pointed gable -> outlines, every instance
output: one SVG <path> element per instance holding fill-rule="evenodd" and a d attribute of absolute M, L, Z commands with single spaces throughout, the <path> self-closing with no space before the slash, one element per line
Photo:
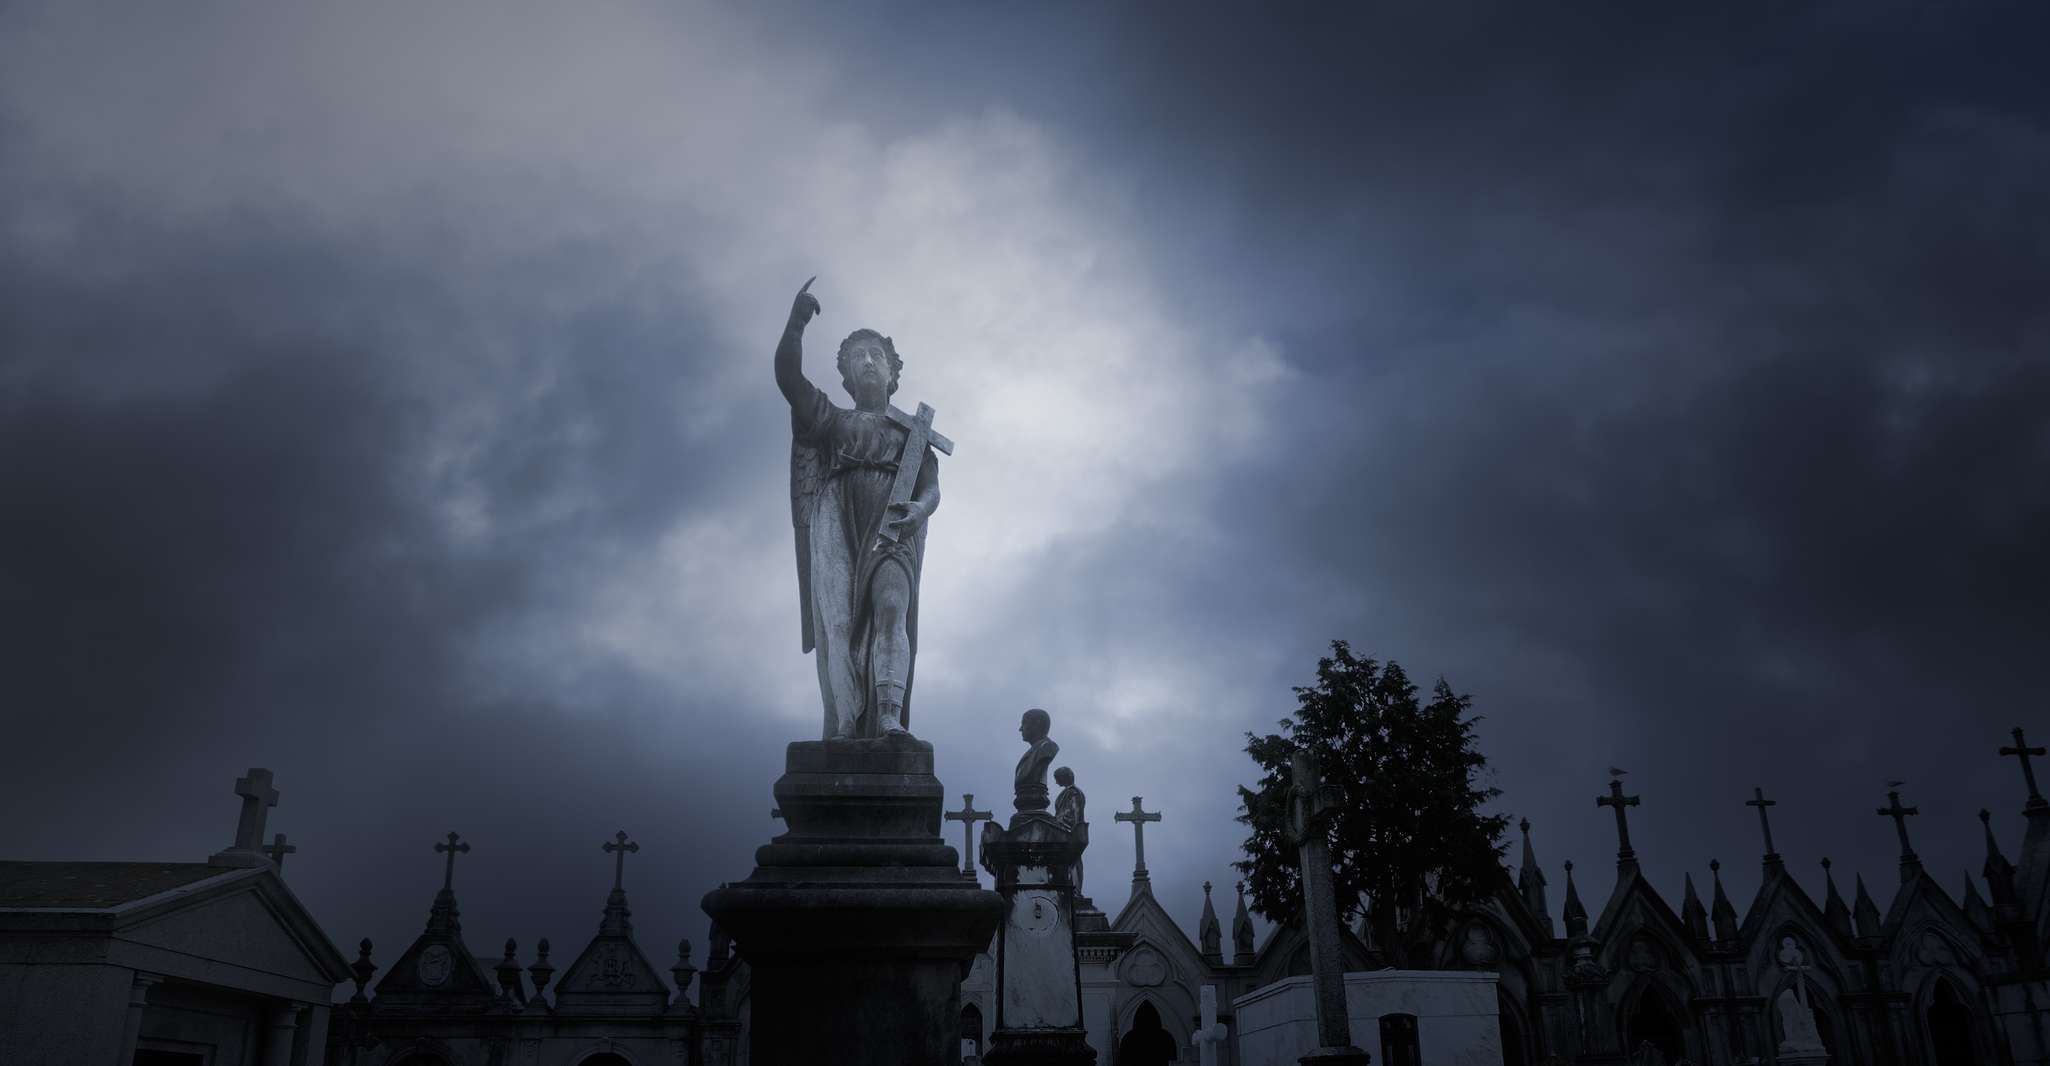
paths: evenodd
<path fill-rule="evenodd" d="M 462 940 L 458 909 L 451 889 L 445 888 L 436 896 L 426 928 L 378 981 L 375 992 L 378 1009 L 429 1009 L 440 1012 L 483 1011 L 498 999 L 493 981 Z"/>
<path fill-rule="evenodd" d="M 555 995 L 557 1012 L 596 1014 L 659 1014 L 667 1009 L 670 995 L 666 984 L 635 943 L 624 891 L 616 887 L 608 899 L 598 933 L 563 973 Z"/>

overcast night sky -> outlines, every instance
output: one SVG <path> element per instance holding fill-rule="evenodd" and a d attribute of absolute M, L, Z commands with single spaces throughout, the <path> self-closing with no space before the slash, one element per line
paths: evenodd
<path fill-rule="evenodd" d="M 899 406 L 929 402 L 954 441 L 926 559 L 913 730 L 936 745 L 942 782 L 1004 812 L 1020 710 L 1042 705 L 1093 809 L 1088 892 L 1109 911 L 1123 904 L 1133 841 L 1109 813 L 1143 794 L 1155 890 L 1193 933 L 1204 879 L 1230 884 L 1246 730 L 1270 731 L 1333 638 L 1472 695 L 1501 810 L 1531 819 L 1558 913 L 1569 858 L 1592 909 L 1608 894 L 1615 843 L 1604 767 L 1630 768 L 1634 843 L 1669 900 L 1718 857 L 1740 911 L 1758 882 L 1754 784 L 1773 794 L 1778 849 L 1818 899 L 1825 853 L 1888 904 L 1897 881 L 1884 782 L 1902 778 L 1917 850 L 1953 895 L 1981 859 L 1980 806 L 2015 851 L 2023 783 L 1996 750 L 2019 724 L 2050 740 L 2050 300 L 2050 110 L 2041 8 L 1857 2 L 1760 5 L 1646 22 L 1636 5 L 1317 5 L 1229 16 L 1178 5 L 218 5 L 0 4 L 0 638 L 5 651 L 5 858 L 196 861 L 231 842 L 240 772 L 270 766 L 283 797 L 269 824 L 300 845 L 286 877 L 341 946 L 370 935 L 388 965 L 422 926 L 442 868 L 429 845 L 453 828 L 475 843 L 455 882 L 474 952 L 550 937 L 560 966 L 594 933 L 612 869 L 598 845 L 622 827 L 644 846 L 626 870 L 642 947 L 662 966 L 685 935 L 704 962 L 702 894 L 752 868 L 786 741 L 818 735 L 818 686 L 800 639 L 787 491 L 789 421 L 769 360 L 795 288 L 817 274 L 807 369 L 828 385 L 832 344 L 859 325 L 891 333 L 906 360 Z"/>

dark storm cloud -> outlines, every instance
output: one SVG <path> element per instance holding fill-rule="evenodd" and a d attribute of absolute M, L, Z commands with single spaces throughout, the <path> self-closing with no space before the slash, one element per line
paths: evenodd
<path fill-rule="evenodd" d="M 1533 817 L 1541 857 L 1599 865 L 1614 839 L 1590 801 L 1611 762 L 1634 769 L 1640 851 L 1662 889 L 1718 854 L 1741 907 L 1756 833 L 1749 787 L 1775 792 L 1779 845 L 1804 878 L 1825 851 L 1888 894 L 1892 831 L 1871 813 L 1887 777 L 1908 777 L 1922 853 L 1948 888 L 1976 857 L 1971 811 L 2015 807 L 2018 784 L 1991 752 L 2041 699 L 2027 668 L 2050 632 L 2044 278 L 2050 275 L 2050 136 L 2024 12 L 1934 13 L 1863 6 L 1677 18 L 1434 5 L 1429 13 L 1200 14 L 1160 8 L 876 18 L 850 9 L 763 16 L 748 65 L 827 78 L 825 116 L 891 139 L 994 106 L 1014 112 L 1130 192 L 1133 253 L 1192 331 L 1270 340 L 1293 372 L 1256 411 L 1256 445 L 1168 476 L 1104 533 L 1061 535 L 1035 554 L 1004 628 L 965 643 L 972 705 L 931 711 L 951 791 L 1001 783 L 1013 753 L 981 742 L 984 719 L 1099 685 L 1056 708 L 1057 732 L 1103 822 L 1136 791 L 1169 812 L 1148 852 L 1158 890 L 1192 930 L 1203 878 L 1228 883 L 1241 730 L 1269 730 L 1332 637 L 1473 693 L 1507 808 Z M 417 927 L 439 871 L 426 845 L 451 827 L 478 842 L 464 910 L 480 953 L 508 934 L 576 949 L 606 886 L 597 841 L 624 822 L 665 901 L 636 900 L 647 949 L 703 931 L 697 896 L 749 867 L 788 725 L 762 721 L 763 696 L 716 672 L 666 681 L 593 656 L 577 634 L 619 558 L 656 557 L 679 524 L 753 509 L 752 486 L 779 478 L 780 424 L 688 414 L 729 361 L 696 291 L 677 301 L 596 226 L 504 252 L 491 239 L 509 217 L 540 229 L 581 207 L 556 173 L 492 162 L 376 205 L 400 239 L 289 204 L 189 210 L 128 186 L 91 183 L 19 137 L 3 172 L 27 211 L 0 250 L 0 489 L 7 499 L 0 625 L 26 730 L 18 787 L 67 806 L 9 829 L 8 855 L 185 859 L 221 845 L 233 772 L 272 763 L 287 795 L 276 824 L 307 843 L 292 878 L 339 941 L 371 933 L 388 961 Z M 754 218 L 689 219 L 674 240 L 721 248 L 807 240 Z M 1090 892 L 1109 909 L 1121 903 L 1126 834 L 1097 833 Z M 1174 674 L 1270 693 L 1180 708 Z M 347 179 L 285 152 L 280 184 Z M 969 425 L 950 480 L 998 449 Z M 1161 381 L 1214 368 L 1159 352 Z M 268 159 L 255 136 L 221 151 Z"/>

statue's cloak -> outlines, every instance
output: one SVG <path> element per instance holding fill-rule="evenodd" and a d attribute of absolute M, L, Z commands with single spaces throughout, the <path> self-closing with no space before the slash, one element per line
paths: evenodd
<path fill-rule="evenodd" d="M 909 580 L 906 628 L 910 651 L 900 720 L 908 729 L 918 641 L 919 589 L 926 529 L 922 522 L 908 542 L 877 542 L 887 512 L 887 490 L 878 495 L 872 488 L 888 479 L 900 458 L 906 431 L 881 417 L 839 408 L 814 387 L 808 404 L 793 404 L 791 483 L 803 650 L 814 653 L 824 705 L 824 737 L 833 737 L 842 721 L 853 722 L 852 736 L 879 736 L 874 714 L 871 659 L 874 578 L 882 566 L 901 566 Z M 920 461 L 936 465 L 936 459 L 928 447 Z M 868 477 L 869 485 L 844 483 Z"/>

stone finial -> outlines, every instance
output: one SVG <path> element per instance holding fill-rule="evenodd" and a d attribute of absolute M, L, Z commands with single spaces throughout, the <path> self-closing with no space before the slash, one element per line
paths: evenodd
<path fill-rule="evenodd" d="M 1222 928 L 1214 908 L 1211 895 L 1213 884 L 1207 880 L 1201 883 L 1204 895 L 1199 927 L 1199 939 L 1202 955 L 1206 961 L 1213 965 L 1223 965 L 1222 942 Z"/>
<path fill-rule="evenodd" d="M 1579 896 L 1573 876 L 1574 865 L 1570 859 L 1563 864 L 1566 875 L 1566 894 L 1564 906 L 1564 917 L 1566 933 L 1569 938 L 1585 938 L 1588 934 L 1588 914 Z"/>
<path fill-rule="evenodd" d="M 1711 859 L 1710 864 L 1713 882 L 1713 900 L 1711 906 L 1711 916 L 1716 940 L 1727 942 L 1735 940 L 1738 932 L 1737 917 L 1734 908 L 1726 894 L 1719 875 L 1720 865 L 1719 860 Z"/>
<path fill-rule="evenodd" d="M 2002 854 L 1990 825 L 1991 811 L 1983 809 L 1978 813 L 1984 829 L 1986 858 L 1982 867 L 1982 875 L 1987 881 L 1994 905 L 2001 908 L 2018 907 L 2019 903 L 2015 880 L 2015 869 Z"/>
<path fill-rule="evenodd" d="M 521 980 L 520 964 L 516 961 L 516 941 L 512 938 L 508 938 L 505 943 L 503 957 L 496 967 L 496 973 L 500 986 L 502 1001 L 524 1003 L 527 997 Z"/>
<path fill-rule="evenodd" d="M 1522 858 L 1517 881 L 1518 892 L 1526 908 L 1549 937 L 1553 928 L 1546 893 L 1546 880 L 1535 856 L 1530 834 L 1531 822 L 1524 817 L 1519 823 L 1522 839 Z"/>
<path fill-rule="evenodd" d="M 349 1001 L 353 1004 L 367 1004 L 369 1000 L 365 993 L 365 989 L 371 977 L 379 968 L 371 961 L 372 941 L 368 938 L 363 938 L 359 945 L 359 957 L 350 967 L 352 980 L 355 986 L 355 992 Z"/>
<path fill-rule="evenodd" d="M 1856 878 L 1855 893 L 1855 901 L 1853 909 L 1856 935 L 1860 937 L 1878 937 L 1881 932 L 1881 918 L 1878 910 L 1870 895 L 1860 873 Z"/>
<path fill-rule="evenodd" d="M 545 989 L 552 978 L 555 968 L 549 962 L 550 942 L 545 936 L 538 941 L 536 961 L 527 968 L 533 984 L 532 1000 L 541 1001 Z"/>
<path fill-rule="evenodd" d="M 1706 910 L 1700 899 L 1694 882 L 1689 872 L 1684 878 L 1684 896 L 1681 914 L 1682 920 L 1692 937 L 1701 943 L 1710 940 Z"/>
<path fill-rule="evenodd" d="M 689 989 L 697 968 L 691 962 L 692 945 L 687 938 L 679 940 L 677 951 L 677 961 L 670 969 L 677 992 L 677 1005 L 680 1009 L 689 1007 Z"/>
<path fill-rule="evenodd" d="M 1235 884 L 1236 904 L 1232 930 L 1234 947 L 1233 966 L 1251 965 L 1254 957 L 1254 931 L 1244 894 L 1244 881 L 1240 880 Z"/>
<path fill-rule="evenodd" d="M 1832 863 L 1827 856 L 1820 861 L 1825 874 L 1826 894 L 1824 909 L 1825 923 L 1837 934 L 1847 939 L 1854 935 L 1850 911 L 1833 880 Z"/>

